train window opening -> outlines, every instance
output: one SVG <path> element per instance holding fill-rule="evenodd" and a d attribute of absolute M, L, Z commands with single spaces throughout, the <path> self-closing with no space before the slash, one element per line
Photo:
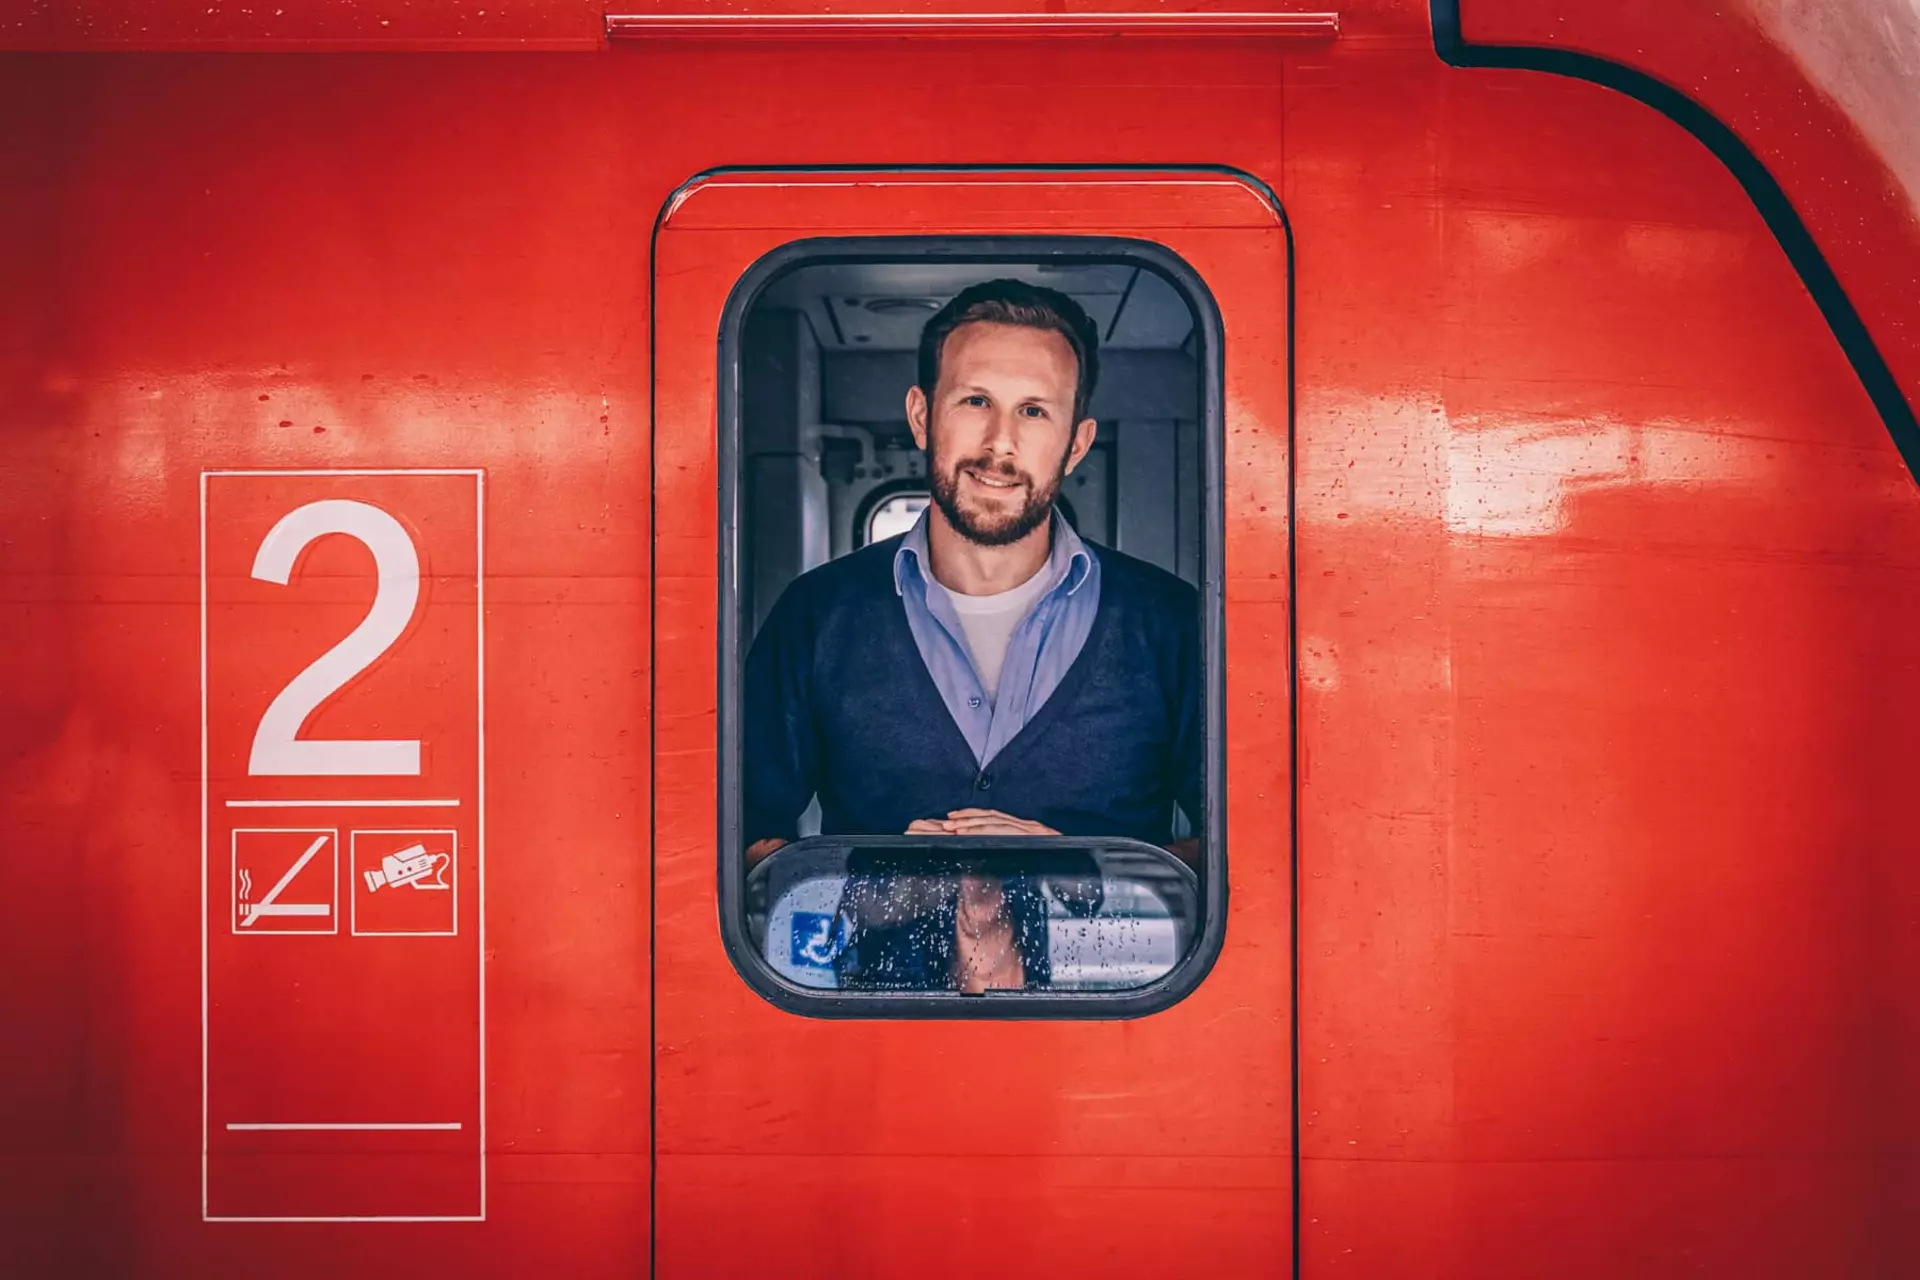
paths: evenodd
<path fill-rule="evenodd" d="M 750 271 L 730 303 L 722 334 L 723 566 L 722 912 L 735 965 L 761 993 L 803 1013 L 1118 1017 L 1160 1007 L 1185 993 L 1210 964 L 1225 863 L 1219 835 L 1220 684 L 1218 554 L 1219 323 L 1203 285 L 1164 249 L 1134 241 L 1060 239 L 816 241 L 786 247 Z"/>

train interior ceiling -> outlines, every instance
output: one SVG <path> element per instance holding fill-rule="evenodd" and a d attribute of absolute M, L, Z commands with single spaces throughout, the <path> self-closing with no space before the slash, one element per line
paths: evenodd
<path fill-rule="evenodd" d="M 1201 562 L 1200 341 L 1193 308 L 1175 285 L 1149 268 L 1124 261 L 1005 263 L 827 261 L 800 266 L 772 280 L 747 312 L 741 344 L 742 606 L 751 636 L 789 582 L 812 567 L 909 527 L 929 500 L 924 457 L 914 444 L 905 416 L 904 397 L 916 378 L 916 353 L 922 326 L 946 299 L 979 280 L 1011 277 L 1063 291 L 1085 308 L 1101 334 L 1100 369 L 1091 408 L 1099 429 L 1090 455 L 1061 486 L 1062 510 L 1087 540 L 1152 562 L 1197 585 Z"/>

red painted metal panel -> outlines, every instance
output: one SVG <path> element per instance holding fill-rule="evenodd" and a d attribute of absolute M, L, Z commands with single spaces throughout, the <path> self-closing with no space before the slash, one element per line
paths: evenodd
<path fill-rule="evenodd" d="M 0 148 L 18 185 L 0 205 L 0 406 L 0 667 L 0 856 L 9 884 L 1 899 L 0 1272 L 12 1275 L 630 1275 L 648 1250 L 648 453 L 644 232 L 607 217 L 622 193 L 604 174 L 618 134 L 595 126 L 564 58 L 449 60 L 129 57 L 13 59 L 0 79 Z M 485 1223 L 241 1224 L 202 1221 L 200 474 L 209 470 L 480 468 L 485 474 L 487 1195 Z M 352 938 L 351 915 L 325 944 L 345 967 L 300 987 L 301 1009 L 322 1020 L 310 1061 L 214 1054 L 214 1072 L 259 1066 L 289 1110 L 216 1110 L 216 1124 L 287 1119 L 477 1121 L 476 971 L 422 972 L 406 938 Z M 472 626 L 473 480 L 454 490 L 354 488 L 408 526 L 430 576 L 413 630 L 314 719 L 321 736 L 423 739 L 430 768 L 472 760 L 475 654 L 447 629 Z M 275 516 L 322 494 L 302 488 L 239 512 L 210 480 L 210 560 L 234 588 L 237 631 L 212 631 L 216 712 L 225 662 L 269 658 L 227 715 L 243 772 L 262 698 L 354 625 L 372 597 L 371 562 L 341 535 L 315 543 L 292 587 L 252 580 L 250 556 Z M 351 1045 L 357 1024 L 409 1018 L 408 1047 L 465 1111 L 407 1112 L 404 1068 L 369 1094 L 379 1050 Z M 357 829 L 452 827 L 473 857 L 464 791 L 455 822 L 328 819 L 254 824 Z M 235 1014 L 243 974 L 213 956 L 212 1017 Z M 230 864 L 213 851 L 207 912 L 226 929 Z M 367 1111 L 316 1110 L 344 1064 Z M 336 595 L 297 643 L 288 632 L 313 589 Z M 402 1155 L 404 1132 L 338 1137 Z M 228 936 L 260 956 L 303 940 Z M 342 1012 L 340 982 L 352 977 L 360 1006 Z M 457 1174 L 471 1178 L 475 1156 L 462 1135 Z M 347 904 L 350 847 L 341 851 L 338 891 Z"/>
<path fill-rule="evenodd" d="M 1856 0 L 1840 5 L 1796 6 L 1761 0 L 1705 5 L 1649 0 L 1462 0 L 1460 21 L 1465 39 L 1497 45 L 1527 45 L 1593 55 L 1645 73 L 1684 92 L 1729 126 L 1768 166 L 1811 229 L 1911 403 L 1920 403 L 1920 156 L 1907 127 L 1920 103 L 1920 18 L 1902 0 Z"/>
<path fill-rule="evenodd" d="M 1905 765 L 1920 747 L 1920 680 L 1908 643 L 1920 598 L 1920 494 L 1823 321 L 1739 187 L 1712 156 L 1665 118 L 1605 88 L 1523 72 L 1459 72 L 1385 83 L 1354 59 L 1292 79 L 1286 200 L 1302 248 L 1298 273 L 1302 1228 L 1305 1275 L 1532 1277 L 1898 1275 L 1913 1270 L 1911 1170 L 1920 1130 L 1903 1084 L 1915 1070 L 1912 831 Z"/>
<path fill-rule="evenodd" d="M 716 178 L 683 198 L 659 235 L 656 269 L 658 758 L 655 856 L 659 1263 L 662 1275 L 710 1275 L 721 1259 L 764 1259 L 792 1276 L 972 1274 L 983 1255 L 1016 1259 L 1022 1272 L 1093 1269 L 1114 1276 L 1277 1273 L 1290 1258 L 1290 862 L 1288 854 L 1287 471 L 1286 244 L 1276 213 L 1246 184 L 1209 175 L 1083 174 Z M 725 956 L 715 922 L 718 552 L 714 337 L 729 290 L 752 263 L 779 244 L 816 235 L 981 233 L 1149 235 L 1179 253 L 1212 287 L 1227 327 L 1227 651 L 1237 665 L 1226 710 L 1230 905 L 1225 950 L 1199 990 L 1169 1010 L 1132 1022 L 824 1022 L 781 1013 L 749 990 Z"/>
<path fill-rule="evenodd" d="M 687 175 L 727 163 L 1230 163 L 1282 184 L 1298 243 L 1303 1257 L 1308 1275 L 1904 1275 L 1920 1268 L 1914 985 L 1920 974 L 1906 763 L 1915 757 L 1915 488 L 1778 248 L 1719 164 L 1665 119 L 1604 89 L 1535 74 L 1450 71 L 1432 57 L 1421 3 L 1344 4 L 1338 43 L 1093 41 L 709 44 L 601 57 L 10 58 L 0 79 L 0 406 L 0 667 L 1 1018 L 14 1051 L 0 1070 L 0 1268 L 24 1274 L 289 1274 L 633 1274 L 648 1254 L 649 459 L 646 242 L 653 214 Z M 209 468 L 478 467 L 487 471 L 488 1222 L 263 1228 L 201 1222 L 198 473 Z M 1215 1169 L 1138 1160 L 1128 1116 L 1069 1132 L 1038 1104 L 1013 1110 L 1037 1137 L 1099 1135 L 1104 1155 L 952 1169 L 950 1216 L 1044 1188 L 1061 1252 L 1126 1203 L 1125 1247 L 1151 1255 L 1162 1222 L 1226 1225 L 1219 1194 L 1196 1190 Z M 852 1272 L 897 1244 L 886 1215 L 938 1212 L 894 1197 L 894 1156 L 680 1149 L 667 1164 L 732 1201 L 662 1202 L 747 1231 L 770 1206 Z M 1916 260 L 1905 232 L 1883 230 L 1851 169 L 1824 183 L 1784 177 L 1874 325 Z M 983 1030 L 995 1051 L 1095 1079 L 1135 1061 L 1129 1033 L 1076 1063 L 1067 1026 Z M 821 1080 L 816 1102 L 941 1152 L 914 1094 Z M 1248 1121 L 1235 1077 L 1176 1056 L 1165 1101 L 1189 1127 Z M 1269 555 L 1285 489 L 1264 469 L 1237 491 L 1230 556 Z M 662 891 L 712 892 L 709 806 L 662 851 Z M 875 1032 L 859 1081 L 929 1059 Z M 1769 75 L 1746 94 L 1792 129 L 1801 91 Z M 702 555 L 712 511 L 692 489 L 671 492 Z M 697 906 L 675 924 L 697 948 L 718 948 Z M 1285 799 L 1240 793 L 1236 832 Z M 771 1014 L 741 990 L 707 1018 Z M 1221 1012 L 1222 1027 L 1271 1016 L 1253 1001 Z M 707 421 L 662 413 L 690 449 Z M 764 1193 L 775 1180 L 804 1189 L 789 1211 Z"/>
<path fill-rule="evenodd" d="M 35 0 L 0 0 L 0 50 L 114 50 L 345 51 L 400 50 L 591 51 L 604 45 L 603 0 L 394 0 L 390 3 L 302 3 L 298 0 L 65 0 L 50 4 Z"/>
<path fill-rule="evenodd" d="M 0 0 L 0 50 L 491 51 L 588 51 L 604 47 L 608 38 L 673 39 L 901 36 L 912 33 L 1027 38 L 1052 36 L 1193 35 L 1215 38 L 1265 37 L 1330 39 L 1340 31 L 1340 13 L 1323 3 L 1252 0 L 1229 9 L 1197 7 L 1179 0 L 1125 0 L 1067 10 L 1045 0 L 923 0 L 905 3 L 877 3 L 842 12 L 810 0 L 775 0 L 743 6 L 723 0 L 684 0 L 653 8 L 602 0 L 396 0 L 391 4 L 303 4 L 277 0 L 207 5 L 203 0 L 74 0 L 53 6 L 34 0 Z M 1411 17 L 1418 7 L 1400 0 L 1353 0 L 1346 12 L 1392 10 Z"/>

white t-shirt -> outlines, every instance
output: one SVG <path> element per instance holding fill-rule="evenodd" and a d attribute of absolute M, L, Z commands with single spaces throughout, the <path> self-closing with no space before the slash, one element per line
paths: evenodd
<path fill-rule="evenodd" d="M 999 679 L 1012 633 L 1045 591 L 1047 563 L 1043 562 L 1034 575 L 1024 583 L 1006 591 L 990 595 L 967 595 L 948 590 L 948 595 L 961 624 L 969 651 L 990 703 L 996 698 Z"/>

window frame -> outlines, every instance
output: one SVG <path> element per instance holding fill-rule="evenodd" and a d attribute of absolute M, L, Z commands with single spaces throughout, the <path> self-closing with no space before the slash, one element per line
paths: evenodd
<path fill-rule="evenodd" d="M 1224 327 L 1218 303 L 1199 274 L 1165 244 L 1131 237 L 1063 233 L 1047 235 L 808 236 L 779 245 L 752 263 L 730 289 L 719 326 L 716 417 L 719 475 L 717 858 L 719 924 L 724 948 L 735 971 L 758 995 L 790 1013 L 821 1018 L 1031 1020 L 1116 1020 L 1150 1015 L 1177 1004 L 1206 980 L 1224 944 L 1227 903 L 1224 594 Z M 1190 950 L 1167 974 L 1144 986 L 1118 992 L 850 992 L 804 987 L 784 979 L 767 965 L 748 932 L 746 914 L 747 869 L 742 841 L 742 703 L 747 642 L 742 589 L 741 361 L 745 320 L 766 289 L 786 274 L 820 263 L 912 264 L 930 260 L 1008 266 L 1124 264 L 1153 271 L 1175 287 L 1193 311 L 1200 377 L 1201 509 L 1201 628 L 1203 720 L 1203 806 L 1199 898 L 1203 915 Z M 983 851 L 1003 842 L 982 837 Z"/>

